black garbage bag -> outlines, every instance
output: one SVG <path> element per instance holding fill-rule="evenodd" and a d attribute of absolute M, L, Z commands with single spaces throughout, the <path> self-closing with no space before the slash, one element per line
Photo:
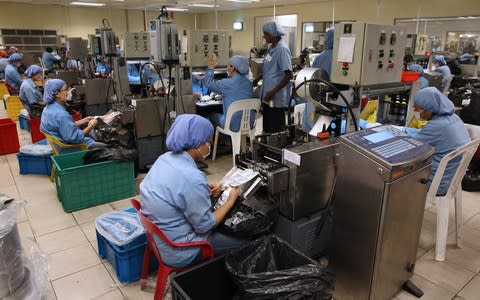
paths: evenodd
<path fill-rule="evenodd" d="M 478 160 L 473 159 L 470 164 L 463 179 L 462 180 L 462 190 L 471 192 L 476 191 L 480 191 L 480 161 Z"/>
<path fill-rule="evenodd" d="M 95 129 L 95 140 L 100 142 L 109 143 L 115 142 L 116 143 L 129 148 L 135 148 L 135 140 L 132 126 L 124 126 L 120 118 L 117 118 L 108 124 L 104 122 L 101 119 L 97 119 L 98 123 Z"/>
<path fill-rule="evenodd" d="M 265 236 L 228 253 L 225 258 L 226 268 L 241 292 L 244 299 L 287 299 L 291 300 L 310 299 L 331 299 L 334 283 L 334 275 L 323 266 L 298 251 L 284 241 L 274 235 Z"/>
<path fill-rule="evenodd" d="M 135 161 L 137 158 L 137 153 L 136 149 L 130 149 L 119 145 L 115 145 L 111 144 L 104 148 L 93 149 L 88 151 L 83 158 L 85 164 L 89 164 L 111 160 L 124 161 Z"/>

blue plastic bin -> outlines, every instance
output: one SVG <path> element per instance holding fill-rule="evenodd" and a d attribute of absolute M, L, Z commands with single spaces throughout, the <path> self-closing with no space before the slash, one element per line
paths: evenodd
<path fill-rule="evenodd" d="M 20 128 L 21 129 L 25 130 L 29 132 L 30 132 L 29 117 L 21 114 L 18 117 Z"/>
<path fill-rule="evenodd" d="M 120 247 L 111 243 L 96 231 L 98 250 L 100 258 L 108 260 L 115 270 L 118 280 L 123 283 L 127 283 L 136 281 L 140 279 L 142 268 L 145 249 L 147 243 L 145 233 L 127 245 Z M 158 263 L 153 253 L 150 262 L 150 271 L 156 271 L 158 268 Z"/>
<path fill-rule="evenodd" d="M 19 174 L 32 174 L 51 175 L 52 163 L 50 155 L 46 156 L 38 156 L 28 155 L 20 152 L 16 154 L 19 164 L 20 169 Z"/>

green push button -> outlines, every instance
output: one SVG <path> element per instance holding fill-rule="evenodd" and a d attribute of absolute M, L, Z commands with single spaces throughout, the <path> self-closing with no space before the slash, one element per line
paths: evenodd
<path fill-rule="evenodd" d="M 348 75 L 348 71 L 347 70 L 343 70 L 342 73 L 343 76 L 347 76 Z"/>

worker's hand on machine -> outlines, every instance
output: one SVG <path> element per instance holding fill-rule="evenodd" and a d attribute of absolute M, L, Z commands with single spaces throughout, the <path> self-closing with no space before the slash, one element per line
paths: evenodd
<path fill-rule="evenodd" d="M 77 127 L 81 127 L 87 124 L 93 119 L 95 118 L 92 116 L 88 116 L 75 122 L 77 126 Z"/>
<path fill-rule="evenodd" d="M 239 194 L 240 196 L 240 189 L 237 187 L 231 187 L 229 198 L 229 200 L 236 202 L 236 199 L 237 201 Z"/>
<path fill-rule="evenodd" d="M 97 126 L 98 122 L 96 118 L 92 118 L 88 123 L 88 127 L 95 128 Z"/>
<path fill-rule="evenodd" d="M 212 68 L 211 69 L 215 68 L 217 61 L 217 57 L 214 53 L 210 53 L 209 56 L 208 64 L 208 68 Z"/>
<path fill-rule="evenodd" d="M 223 191 L 220 184 L 218 183 L 211 183 L 209 185 L 211 192 L 212 197 L 217 198 L 220 196 Z"/>

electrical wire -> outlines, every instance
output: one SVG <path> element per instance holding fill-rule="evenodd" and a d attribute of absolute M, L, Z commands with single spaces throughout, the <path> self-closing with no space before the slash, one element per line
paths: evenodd
<path fill-rule="evenodd" d="M 291 96 L 298 96 L 296 92 L 302 86 L 308 83 L 312 82 L 321 83 L 326 85 L 330 88 L 337 92 L 345 103 L 354 123 L 355 131 L 359 130 L 356 118 L 353 112 L 353 110 L 350 104 L 343 94 L 341 92 L 339 89 L 329 82 L 321 79 L 310 79 L 304 81 L 300 84 L 293 90 L 293 95 Z M 290 106 L 291 104 L 289 103 L 289 112 L 291 107 Z"/>

